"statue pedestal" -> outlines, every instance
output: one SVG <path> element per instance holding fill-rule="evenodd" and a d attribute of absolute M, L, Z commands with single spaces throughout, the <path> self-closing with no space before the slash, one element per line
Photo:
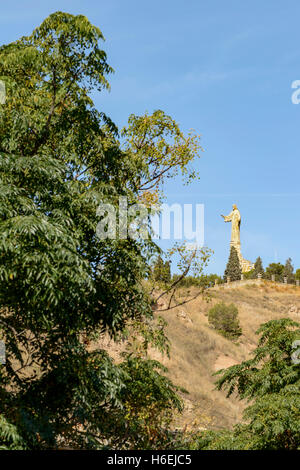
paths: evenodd
<path fill-rule="evenodd" d="M 232 242 L 230 242 L 230 246 L 233 246 L 236 250 L 237 251 L 241 267 L 243 273 L 249 272 L 250 270 L 254 269 L 254 263 L 251 262 L 251 261 L 244 259 L 241 253 L 241 250 L 240 243 Z"/>

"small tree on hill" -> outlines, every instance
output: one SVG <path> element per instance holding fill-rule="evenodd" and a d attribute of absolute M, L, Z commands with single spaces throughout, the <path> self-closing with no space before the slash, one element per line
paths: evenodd
<path fill-rule="evenodd" d="M 287 282 L 289 283 L 293 283 L 295 278 L 294 271 L 294 267 L 293 267 L 291 258 L 288 258 L 286 261 L 283 272 L 283 277 L 287 277 Z"/>
<path fill-rule="evenodd" d="M 226 282 L 227 279 L 229 275 L 231 281 L 233 281 L 240 280 L 242 272 L 237 251 L 232 245 L 231 248 L 228 262 L 224 273 L 224 278 Z"/>
<path fill-rule="evenodd" d="M 242 274 L 244 274 L 244 279 L 251 279 L 255 278 L 254 269 L 253 269 L 249 271 L 248 271 Z"/>
<path fill-rule="evenodd" d="M 297 269 L 295 274 L 295 278 L 296 280 L 300 280 L 300 269 Z"/>
<path fill-rule="evenodd" d="M 261 257 L 258 257 L 255 262 L 254 267 L 252 278 L 257 278 L 259 273 L 260 274 L 263 276 L 264 276 L 264 270 Z"/>
<path fill-rule="evenodd" d="M 285 266 L 280 263 L 270 263 L 268 267 L 266 269 L 265 276 L 267 279 L 271 279 L 272 275 L 275 275 L 275 281 L 282 281 L 283 279 L 283 275 L 284 267 Z"/>
<path fill-rule="evenodd" d="M 239 323 L 238 316 L 238 311 L 237 307 L 233 304 L 227 305 L 223 302 L 217 304 L 209 310 L 208 317 L 209 324 L 214 328 L 221 334 L 226 337 L 233 340 L 238 338 L 242 333 Z"/>

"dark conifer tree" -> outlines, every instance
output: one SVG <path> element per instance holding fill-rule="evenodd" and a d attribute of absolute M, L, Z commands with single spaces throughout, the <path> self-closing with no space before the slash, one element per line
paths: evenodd
<path fill-rule="evenodd" d="M 258 257 L 255 262 L 254 267 L 253 275 L 252 276 L 253 278 L 257 278 L 259 273 L 260 274 L 263 276 L 264 276 L 264 270 L 261 257 Z"/>
<path fill-rule="evenodd" d="M 168 283 L 169 282 L 171 281 L 171 263 L 170 261 L 166 261 L 164 264 L 164 281 Z"/>
<path fill-rule="evenodd" d="M 231 246 L 230 254 L 229 257 L 227 265 L 224 274 L 224 278 L 226 282 L 229 275 L 231 281 L 233 281 L 240 280 L 242 272 L 238 255 L 237 251 L 234 246 Z"/>
<path fill-rule="evenodd" d="M 154 280 L 157 281 L 162 281 L 163 279 L 163 277 L 164 263 L 162 258 L 159 254 L 158 258 L 157 258 L 153 268 L 153 272 Z"/>
<path fill-rule="evenodd" d="M 284 268 L 283 275 L 283 277 L 287 277 L 287 282 L 289 283 L 293 283 L 295 278 L 294 271 L 294 267 L 293 267 L 291 258 L 288 258 L 286 261 Z"/>

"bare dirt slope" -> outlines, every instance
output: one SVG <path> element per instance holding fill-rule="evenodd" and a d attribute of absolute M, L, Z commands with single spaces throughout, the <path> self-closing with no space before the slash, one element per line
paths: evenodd
<path fill-rule="evenodd" d="M 235 397 L 226 398 L 226 394 L 221 391 L 216 391 L 214 383 L 217 378 L 212 375 L 215 371 L 235 364 L 249 358 L 250 352 L 256 347 L 257 341 L 256 331 L 261 324 L 273 319 L 288 317 L 295 320 L 300 321 L 300 287 L 279 285 L 264 281 L 260 286 L 251 283 L 242 287 L 210 289 L 211 300 L 208 302 L 201 298 L 176 309 L 161 313 L 168 323 L 167 334 L 171 343 L 171 359 L 163 358 L 154 352 L 155 358 L 159 359 L 168 367 L 170 378 L 177 384 L 185 388 L 190 394 L 184 395 L 185 409 L 183 415 L 175 420 L 175 426 L 180 427 L 214 429 L 231 426 L 240 421 L 245 404 Z M 238 343 L 233 343 L 220 335 L 208 326 L 207 311 L 216 303 L 221 301 L 228 303 L 233 302 L 238 307 L 240 322 L 243 333 Z"/>
<path fill-rule="evenodd" d="M 183 306 L 159 313 L 167 322 L 167 335 L 171 344 L 170 359 L 154 350 L 150 355 L 164 364 L 168 369 L 168 374 L 174 383 L 186 389 L 189 393 L 182 396 L 186 405 L 183 414 L 174 418 L 174 427 L 191 429 L 218 429 L 231 427 L 242 419 L 242 412 L 247 404 L 232 396 L 227 398 L 225 392 L 215 390 L 215 382 L 217 377 L 213 375 L 216 371 L 241 362 L 249 358 L 252 350 L 256 347 L 258 338 L 255 333 L 261 324 L 273 319 L 290 318 L 300 322 L 300 287 L 289 285 L 277 284 L 267 281 L 262 281 L 259 285 L 252 282 L 246 283 L 242 281 L 240 286 L 234 283 L 227 288 L 221 287 L 208 290 L 210 300 L 201 297 Z M 219 334 L 209 326 L 207 317 L 209 309 L 216 303 L 220 302 L 233 303 L 238 307 L 240 324 L 243 333 L 238 342 L 234 343 Z M 101 341 L 90 345 L 91 348 L 100 346 L 108 350 L 117 361 L 121 359 L 119 354 L 124 348 L 126 343 L 115 343 L 105 336 Z M 191 288 L 191 295 L 196 294 L 196 288 Z M 164 308 L 163 303 L 159 308 Z"/>

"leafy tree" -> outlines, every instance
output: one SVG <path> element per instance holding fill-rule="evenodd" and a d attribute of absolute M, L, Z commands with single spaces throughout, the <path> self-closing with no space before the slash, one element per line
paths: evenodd
<path fill-rule="evenodd" d="M 286 277 L 288 283 L 294 283 L 295 278 L 294 271 L 294 267 L 293 267 L 291 258 L 288 258 L 286 261 L 283 272 L 283 277 Z"/>
<path fill-rule="evenodd" d="M 126 436 L 127 440 L 125 447 L 145 449 L 150 448 L 160 448 L 160 445 L 164 443 L 165 433 L 173 417 L 174 410 L 182 411 L 183 407 L 183 402 L 175 392 L 182 389 L 175 388 L 171 381 L 163 374 L 168 371 L 164 366 L 157 361 L 149 359 L 143 359 L 138 357 L 130 356 L 123 366 L 128 378 L 128 382 L 122 390 L 121 400 L 125 404 L 124 409 L 124 415 L 117 413 L 115 415 L 115 424 L 120 423 L 121 427 L 126 422 L 127 430 Z"/>
<path fill-rule="evenodd" d="M 255 262 L 252 277 L 256 279 L 258 276 L 258 274 L 262 274 L 260 275 L 264 276 L 264 270 L 261 257 L 258 257 Z"/>
<path fill-rule="evenodd" d="M 243 272 L 244 278 L 245 279 L 251 279 L 255 278 L 254 271 L 254 269 L 253 269 L 249 271 L 248 271 L 244 273 Z"/>
<path fill-rule="evenodd" d="M 199 153 L 202 149 L 200 145 L 200 136 L 195 134 L 191 130 L 186 137 L 180 129 L 177 123 L 169 116 L 160 110 L 156 110 L 152 115 L 145 114 L 144 116 L 140 116 L 130 115 L 127 126 L 122 129 L 122 136 L 124 140 L 123 145 L 125 152 L 130 154 L 131 160 L 139 170 L 136 174 L 134 180 L 135 186 L 142 194 L 143 200 L 153 203 L 160 200 L 161 192 L 160 185 L 167 178 L 175 177 L 181 170 L 186 182 L 190 182 L 197 177 L 197 173 L 192 166 L 193 161 L 200 156 Z"/>
<path fill-rule="evenodd" d="M 238 311 L 237 307 L 233 304 L 227 305 L 223 302 L 217 304 L 209 310 L 208 315 L 208 320 L 210 325 L 212 326 L 220 333 L 224 336 L 230 339 L 236 339 L 243 334 L 239 324 L 238 315 Z"/>
<path fill-rule="evenodd" d="M 18 432 L 17 427 L 8 422 L 6 418 L 2 415 L 0 415 L 0 450 L 24 450 L 26 447 L 24 442 Z"/>
<path fill-rule="evenodd" d="M 116 339 L 132 319 L 142 322 L 152 319 L 151 300 L 142 283 L 150 270 L 148 260 L 158 251 L 150 236 L 148 240 L 97 238 L 95 229 L 101 218 L 97 213 L 98 204 L 109 201 L 118 213 L 118 196 L 126 196 L 131 204 L 139 203 L 142 190 L 152 191 L 150 186 L 179 171 L 194 176 L 186 167 L 198 152 L 197 137 L 184 137 L 175 122 L 161 111 L 151 116 L 139 117 L 131 116 L 128 127 L 124 132 L 124 146 L 119 142 L 116 127 L 106 115 L 95 108 L 89 93 L 109 88 L 107 77 L 112 71 L 100 43 L 103 39 L 102 32 L 83 16 L 57 12 L 48 17 L 32 34 L 0 48 L 0 78 L 6 82 L 7 101 L 0 109 L 0 305 L 0 324 L 6 344 L 7 362 L 0 370 L 1 421 L 0 426 L 0 442 L 2 446 L 36 449 L 68 445 L 74 448 L 101 448 L 104 444 L 126 446 L 128 442 L 128 422 L 127 403 L 140 403 L 144 413 L 148 402 L 140 401 L 141 384 L 153 379 L 157 389 L 148 403 L 159 415 L 172 406 L 179 407 L 175 387 L 162 376 L 160 366 L 128 354 L 119 365 L 103 349 L 89 350 L 85 342 L 106 331 Z M 138 408 L 129 425 L 132 434 L 131 445 L 141 429 L 140 413 Z M 165 136 L 169 134 L 175 139 L 169 147 Z M 116 427 L 115 416 L 120 417 Z"/>
<path fill-rule="evenodd" d="M 282 282 L 283 280 L 284 265 L 283 265 L 280 263 L 270 263 L 268 267 L 266 269 L 265 275 L 266 279 L 267 279 L 271 280 L 273 274 L 274 276 L 275 274 L 275 281 L 278 281 Z"/>
<path fill-rule="evenodd" d="M 229 396 L 236 391 L 241 399 L 246 399 L 251 403 L 244 412 L 245 423 L 236 426 L 233 431 L 225 430 L 218 432 L 202 433 L 196 444 L 196 448 L 217 449 L 222 449 L 291 450 L 299 449 L 300 437 L 300 377 L 299 358 L 294 360 L 295 350 L 294 341 L 300 339 L 300 324 L 289 319 L 271 320 L 261 326 L 257 332 L 260 336 L 258 347 L 252 352 L 252 358 L 240 364 L 218 372 L 221 376 L 217 383 L 217 389 L 227 389 Z"/>
<path fill-rule="evenodd" d="M 242 273 L 239 259 L 237 251 L 234 246 L 231 246 L 230 253 L 227 265 L 224 274 L 224 278 L 226 282 L 228 276 L 230 279 L 232 281 L 240 280 L 241 279 L 241 275 Z"/>
<path fill-rule="evenodd" d="M 297 269 L 295 274 L 295 278 L 296 280 L 300 280 L 300 269 Z"/>

